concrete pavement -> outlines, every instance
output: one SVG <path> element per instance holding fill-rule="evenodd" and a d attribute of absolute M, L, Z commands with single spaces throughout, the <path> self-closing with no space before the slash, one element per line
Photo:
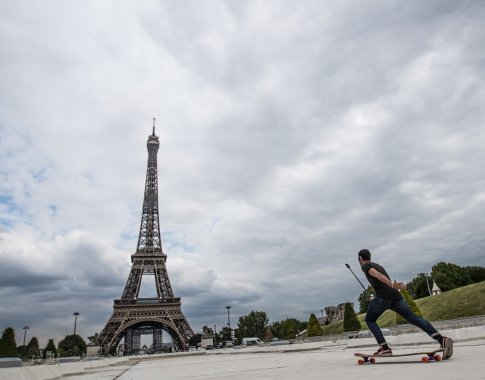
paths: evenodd
<path fill-rule="evenodd" d="M 108 369 L 100 369 L 64 378 L 72 380 L 149 380 L 153 379 L 176 380 L 183 379 L 212 380 L 275 379 L 279 380 L 310 379 L 363 379 L 368 378 L 401 380 L 418 379 L 429 379 L 452 380 L 463 379 L 472 380 L 484 379 L 483 360 L 485 353 L 485 340 L 457 343 L 454 357 L 450 360 L 425 364 L 420 362 L 420 356 L 378 359 L 376 364 L 358 365 L 352 349 L 336 346 L 311 350 L 280 351 L 257 353 L 258 352 L 224 353 L 175 357 L 124 363 Z M 415 350 L 416 346 L 399 347 L 400 352 Z M 429 346 L 420 346 L 419 349 L 434 346 Z"/>
<path fill-rule="evenodd" d="M 0 369 L 0 380 L 45 380 L 49 379 L 94 380 L 209 379 L 273 379 L 284 380 L 304 378 L 309 379 L 340 379 L 391 378 L 395 380 L 405 380 L 420 378 L 451 380 L 463 379 L 472 380 L 485 379 L 483 363 L 485 356 L 485 325 L 467 328 L 442 331 L 445 335 L 454 337 L 456 343 L 452 360 L 425 364 L 420 362 L 421 356 L 394 358 L 379 358 L 376 364 L 357 365 L 357 359 L 352 354 L 357 351 L 372 352 L 375 348 L 375 342 L 372 338 L 305 343 L 268 347 L 250 347 L 242 349 L 228 349 L 198 352 L 104 359 L 96 361 L 25 367 L 21 368 Z M 388 337 L 395 353 L 401 353 L 434 349 L 437 345 L 424 333 L 416 333 Z"/>

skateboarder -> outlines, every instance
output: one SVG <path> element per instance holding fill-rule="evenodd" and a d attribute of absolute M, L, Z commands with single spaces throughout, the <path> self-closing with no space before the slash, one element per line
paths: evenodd
<path fill-rule="evenodd" d="M 358 259 L 362 270 L 365 274 L 368 280 L 375 290 L 376 296 L 369 305 L 365 320 L 368 327 L 374 336 L 380 346 L 375 355 L 392 355 L 392 351 L 385 339 L 376 321 L 386 310 L 390 309 L 399 314 L 410 323 L 420 328 L 439 343 L 443 351 L 443 359 L 449 359 L 453 353 L 453 343 L 452 339 L 441 335 L 428 321 L 415 315 L 401 295 L 399 291 L 405 287 L 405 283 L 393 283 L 384 268 L 378 264 L 371 261 L 371 252 L 365 248 L 358 252 Z"/>

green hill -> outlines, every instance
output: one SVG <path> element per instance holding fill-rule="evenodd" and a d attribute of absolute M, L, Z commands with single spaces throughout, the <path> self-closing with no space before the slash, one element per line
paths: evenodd
<path fill-rule="evenodd" d="M 415 301 L 424 318 L 430 321 L 446 320 L 472 316 L 485 315 L 485 281 L 482 282 L 451 290 L 435 296 L 429 296 Z M 395 313 L 391 311 L 386 311 L 378 320 L 379 327 L 388 327 L 396 325 Z M 343 320 L 323 327 L 324 334 L 326 335 L 343 333 Z M 362 325 L 362 329 L 367 329 L 365 322 L 365 314 L 359 314 L 358 317 Z"/>

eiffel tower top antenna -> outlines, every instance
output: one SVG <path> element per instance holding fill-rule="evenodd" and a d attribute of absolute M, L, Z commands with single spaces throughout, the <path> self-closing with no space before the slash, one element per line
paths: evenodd
<path fill-rule="evenodd" d="M 145 188 L 142 214 L 139 237 L 137 247 L 137 253 L 142 253 L 163 254 L 161 245 L 159 221 L 158 198 L 158 185 L 157 162 L 157 153 L 159 149 L 159 138 L 155 134 L 155 118 L 153 118 L 153 130 L 152 135 L 149 135 L 147 143 L 148 157 Z"/>

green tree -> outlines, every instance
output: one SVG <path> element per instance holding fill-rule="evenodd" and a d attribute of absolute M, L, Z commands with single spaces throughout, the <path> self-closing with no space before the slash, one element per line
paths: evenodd
<path fill-rule="evenodd" d="M 198 333 L 199 334 L 194 334 L 189 340 L 189 345 L 197 347 L 201 342 L 202 334 Z"/>
<path fill-rule="evenodd" d="M 343 327 L 345 332 L 352 331 L 357 331 L 361 329 L 361 325 L 358 319 L 351 303 L 346 303 L 345 306 Z"/>
<path fill-rule="evenodd" d="M 26 357 L 26 352 L 27 346 L 25 345 L 20 345 L 22 346 L 17 346 L 17 356 L 23 359 L 27 358 Z"/>
<path fill-rule="evenodd" d="M 59 342 L 58 347 L 62 352 L 62 356 L 81 356 L 86 353 L 87 348 L 86 344 L 82 338 L 78 335 L 67 335 L 64 339 Z"/>
<path fill-rule="evenodd" d="M 270 326 L 272 333 L 274 337 L 282 338 L 283 334 L 282 333 L 282 321 L 276 321 L 272 323 L 271 322 Z"/>
<path fill-rule="evenodd" d="M 372 298 L 373 297 L 375 296 L 375 292 L 372 286 L 369 285 L 365 291 L 361 292 L 358 299 L 359 303 L 360 309 L 359 313 L 366 313 L 367 311 Z"/>
<path fill-rule="evenodd" d="M 17 347 L 15 339 L 15 331 L 12 327 L 7 327 L 3 332 L 2 337 L 0 341 L 0 357 L 18 357 L 17 351 Z"/>
<path fill-rule="evenodd" d="M 465 267 L 465 269 L 468 273 L 473 283 L 477 283 L 480 282 L 485 281 L 485 267 L 475 266 L 469 266 Z"/>
<path fill-rule="evenodd" d="M 307 333 L 308 333 L 308 337 L 319 336 L 323 335 L 323 329 L 315 315 L 315 314 L 311 313 L 308 324 L 308 328 Z"/>
<path fill-rule="evenodd" d="M 271 325 L 271 329 L 274 336 L 280 339 L 292 339 L 301 331 L 307 328 L 307 323 L 303 323 L 298 320 L 294 318 L 289 318 L 282 321 L 273 322 Z"/>
<path fill-rule="evenodd" d="M 266 330 L 269 324 L 269 321 L 266 313 L 262 311 L 256 311 L 252 310 L 248 315 L 243 316 L 239 318 L 237 333 L 237 338 L 241 339 L 245 337 L 259 337 L 260 339 L 264 339 Z"/>
<path fill-rule="evenodd" d="M 458 287 L 447 275 L 439 272 L 437 272 L 433 274 L 433 278 L 437 285 L 438 285 L 442 292 L 445 292 L 454 289 Z"/>
<path fill-rule="evenodd" d="M 32 337 L 30 341 L 27 346 L 25 353 L 25 358 L 27 359 L 40 358 L 40 351 L 38 341 L 36 337 Z"/>
<path fill-rule="evenodd" d="M 432 279 L 425 274 L 418 274 L 418 275 L 411 280 L 411 281 L 406 284 L 406 288 L 413 298 L 417 299 L 429 296 L 429 290 L 432 286 Z"/>
<path fill-rule="evenodd" d="M 219 333 L 219 337 L 220 341 L 228 341 L 232 340 L 231 335 L 231 329 L 227 326 L 226 326 L 222 328 Z"/>
<path fill-rule="evenodd" d="M 406 284 L 406 288 L 415 300 L 416 299 L 426 297 L 430 295 L 430 290 L 433 284 L 433 279 L 443 292 L 482 281 L 485 281 L 485 268 L 478 266 L 468 266 L 464 267 L 451 263 L 439 262 L 432 267 L 431 278 L 425 274 L 420 273 L 409 282 Z"/>
<path fill-rule="evenodd" d="M 57 349 L 53 340 L 54 339 L 49 339 L 46 347 L 43 351 L 43 359 L 46 359 L 50 354 L 52 357 L 56 357 L 58 353 L 57 354 Z"/>
<path fill-rule="evenodd" d="M 455 264 L 442 262 L 439 262 L 432 267 L 432 276 L 435 281 L 442 291 L 447 291 L 473 283 L 469 273 L 465 268 Z"/>
<path fill-rule="evenodd" d="M 401 289 L 401 294 L 408 305 L 414 314 L 422 318 L 422 314 L 419 309 L 410 293 L 405 289 Z M 403 324 L 408 323 L 402 316 L 396 313 L 396 324 Z"/>

